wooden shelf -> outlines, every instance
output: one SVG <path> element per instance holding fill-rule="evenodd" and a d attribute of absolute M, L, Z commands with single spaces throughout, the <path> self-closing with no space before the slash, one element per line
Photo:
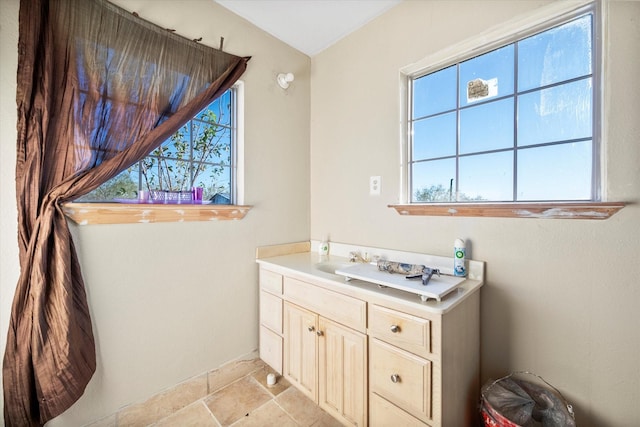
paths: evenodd
<path fill-rule="evenodd" d="M 393 208 L 401 215 L 426 216 L 486 217 L 526 218 L 549 219 L 595 219 L 600 220 L 607 219 L 623 208 L 626 203 L 618 202 L 607 203 L 603 202 L 569 203 L 490 203 L 425 204 L 408 204 L 388 205 Z"/>
<path fill-rule="evenodd" d="M 159 204 L 93 203 L 67 203 L 63 205 L 64 214 L 79 225 L 100 224 L 152 223 L 159 222 L 182 222 L 228 220 L 240 220 L 247 214 L 252 206 L 230 205 L 169 204 L 165 205 Z"/>

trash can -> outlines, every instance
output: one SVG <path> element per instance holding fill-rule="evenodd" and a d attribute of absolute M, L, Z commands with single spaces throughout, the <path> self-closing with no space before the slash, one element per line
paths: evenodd
<path fill-rule="evenodd" d="M 559 391 L 538 375 L 523 371 L 513 373 L 497 380 L 490 380 L 482 388 L 481 414 L 485 427 L 576 427 L 572 405 L 568 404 Z M 535 378 L 536 382 L 525 380 L 521 377 Z M 539 384 L 541 380 L 546 386 Z"/>

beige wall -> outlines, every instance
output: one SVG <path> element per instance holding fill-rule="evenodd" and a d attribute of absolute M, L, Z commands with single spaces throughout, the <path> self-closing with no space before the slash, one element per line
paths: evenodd
<path fill-rule="evenodd" d="M 607 168 L 607 189 L 610 200 L 627 202 L 631 204 L 607 221 L 469 218 L 401 217 L 386 205 L 398 202 L 400 134 L 399 70 L 452 45 L 550 3 L 543 1 L 406 1 L 312 59 L 311 84 L 311 239 L 321 239 L 326 232 L 336 241 L 451 256 L 454 239 L 460 237 L 471 242 L 471 257 L 487 262 L 487 282 L 482 291 L 481 346 L 482 381 L 517 370 L 532 370 L 557 386 L 574 405 L 579 426 L 637 426 L 640 419 L 640 369 L 637 360 L 640 353 L 640 261 L 640 209 L 637 205 L 640 193 L 640 87 L 637 83 L 637 72 L 640 68 L 640 2 L 612 1 L 606 9 L 608 20 L 605 93 L 605 152 Z M 368 184 L 370 175 L 382 176 L 382 196 L 369 196 Z"/>
<path fill-rule="evenodd" d="M 126 404 L 138 401 L 179 382 L 249 353 L 257 348 L 258 339 L 256 246 L 309 239 L 309 90 L 310 59 L 209 0 L 191 1 L 118 0 L 114 2 L 164 27 L 170 27 L 190 38 L 204 37 L 202 42 L 217 47 L 221 36 L 225 37 L 224 50 L 235 54 L 253 56 L 244 75 L 245 100 L 246 204 L 255 206 L 242 221 L 162 224 L 106 225 L 74 227 L 73 232 L 82 264 L 97 343 L 98 368 L 84 395 L 76 405 L 49 425 L 80 425 L 111 413 Z M 1 322 L 0 340 L 3 355 L 11 300 L 18 275 L 14 178 L 16 134 L 15 90 L 18 0 L 0 0 L 1 15 L 0 104 L 1 176 L 0 199 L 2 212 L 1 243 Z M 288 91 L 283 91 L 275 82 L 278 72 L 293 72 L 297 78 Z"/>

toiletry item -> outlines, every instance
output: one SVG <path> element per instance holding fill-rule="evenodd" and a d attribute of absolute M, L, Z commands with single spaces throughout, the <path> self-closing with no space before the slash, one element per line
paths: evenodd
<path fill-rule="evenodd" d="M 466 276 L 466 268 L 465 264 L 466 248 L 464 240 L 460 239 L 456 239 L 454 243 L 454 275 L 462 277 Z"/>
<path fill-rule="evenodd" d="M 267 385 L 270 386 L 270 387 L 275 385 L 276 383 L 276 378 L 275 374 L 271 373 L 270 372 L 267 376 Z"/>
<path fill-rule="evenodd" d="M 329 251 L 329 246 L 328 237 L 325 236 L 321 242 L 318 249 L 319 255 L 328 255 Z"/>

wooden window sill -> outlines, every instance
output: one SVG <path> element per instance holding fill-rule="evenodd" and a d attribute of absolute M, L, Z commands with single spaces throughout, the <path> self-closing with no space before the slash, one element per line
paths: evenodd
<path fill-rule="evenodd" d="M 230 205 L 218 205 L 210 204 L 206 205 L 186 204 L 137 204 L 115 203 L 64 203 L 63 208 L 65 215 L 79 225 L 100 224 L 154 223 L 159 222 L 181 222 L 227 220 L 239 220 L 245 217 L 252 206 Z"/>
<path fill-rule="evenodd" d="M 408 204 L 388 205 L 393 208 L 401 215 L 428 216 L 482 217 L 523 218 L 554 219 L 596 219 L 600 220 L 607 219 L 612 216 L 624 207 L 626 203 L 618 202 L 600 202 L 572 203 L 492 203 L 420 204 Z"/>

